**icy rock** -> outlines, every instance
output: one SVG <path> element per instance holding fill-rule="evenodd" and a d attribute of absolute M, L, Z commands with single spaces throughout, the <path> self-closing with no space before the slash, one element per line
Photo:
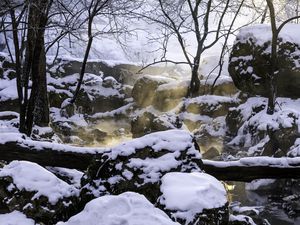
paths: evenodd
<path fill-rule="evenodd" d="M 78 199 L 78 190 L 73 186 L 66 183 L 58 178 L 53 174 L 37 164 L 25 161 L 14 161 L 0 169 L 0 198 L 10 211 L 17 210 L 25 213 L 28 217 L 33 218 L 38 222 L 43 222 L 47 224 L 57 222 L 57 220 L 65 219 L 75 210 Z"/>
<path fill-rule="evenodd" d="M 207 174 L 198 172 L 188 173 L 171 172 L 163 176 L 160 190 L 162 194 L 159 199 L 159 207 L 163 209 L 172 218 L 182 224 L 193 225 L 223 224 L 227 224 L 229 215 L 228 210 L 228 204 L 226 191 L 222 183 L 215 178 Z"/>
<path fill-rule="evenodd" d="M 230 215 L 229 220 L 229 225 L 256 225 L 251 217 L 244 215 Z"/>
<path fill-rule="evenodd" d="M 247 27 L 241 29 L 237 37 L 230 56 L 229 65 L 229 72 L 237 88 L 244 92 L 254 95 L 259 95 L 268 96 L 269 89 L 268 84 L 269 82 L 267 77 L 271 70 L 270 64 L 271 44 L 272 33 L 270 25 L 256 25 Z M 291 97 L 296 98 L 300 97 L 299 91 L 300 79 L 300 56 L 299 25 L 293 24 L 287 24 L 280 33 L 278 41 L 278 58 L 277 65 L 279 72 L 276 78 L 278 86 L 277 95 L 283 97 Z"/>
<path fill-rule="evenodd" d="M 139 194 L 132 192 L 126 192 L 117 196 L 111 195 L 104 196 L 93 200 L 86 204 L 86 205 L 82 212 L 72 217 L 66 222 L 60 222 L 56 225 L 87 225 L 85 224 L 94 225 L 161 225 L 179 225 L 178 223 L 174 222 L 162 211 L 156 208 L 143 196 Z"/>
<path fill-rule="evenodd" d="M 168 131 L 158 132 L 147 135 L 119 145 L 103 153 L 101 157 L 96 158 L 92 163 L 82 180 L 83 188 L 81 194 L 82 198 L 88 200 L 92 198 L 107 194 L 119 194 L 128 191 L 133 191 L 144 195 L 150 202 L 155 203 L 160 194 L 160 180 L 163 175 L 171 171 L 186 172 L 201 171 L 202 164 L 200 151 L 191 134 L 182 130 L 170 130 Z"/>

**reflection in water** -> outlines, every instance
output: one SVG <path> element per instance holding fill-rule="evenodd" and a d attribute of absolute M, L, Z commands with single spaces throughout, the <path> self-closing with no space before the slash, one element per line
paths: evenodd
<path fill-rule="evenodd" d="M 282 201 L 285 196 L 295 195 L 299 196 L 300 192 L 298 182 L 289 180 L 277 180 L 276 182 L 266 185 L 262 188 L 258 188 L 255 190 L 247 190 L 247 184 L 242 182 L 230 182 L 225 187 L 232 187 L 228 189 L 229 196 L 228 196 L 231 206 L 237 205 L 246 206 L 253 206 L 262 207 L 262 209 L 258 216 L 254 215 L 249 215 L 254 219 L 257 224 L 261 224 L 284 225 L 300 225 L 300 216 L 299 212 L 297 208 L 295 209 L 296 213 L 293 217 L 288 216 L 289 212 L 285 211 L 282 206 L 287 202 Z M 299 201 L 295 204 L 300 204 Z"/>

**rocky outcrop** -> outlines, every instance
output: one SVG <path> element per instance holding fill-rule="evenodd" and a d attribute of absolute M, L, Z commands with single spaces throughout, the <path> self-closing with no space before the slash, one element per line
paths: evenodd
<path fill-rule="evenodd" d="M 253 96 L 256 95 L 268 96 L 269 88 L 269 76 L 271 69 L 270 65 L 271 33 L 271 29 L 269 25 L 258 25 L 251 27 L 246 27 L 241 29 L 237 37 L 230 56 L 229 65 L 229 72 L 237 88 L 244 92 L 248 93 Z M 278 62 L 276 66 L 278 67 L 278 75 L 275 77 L 278 85 L 278 96 L 296 98 L 300 97 L 299 91 L 300 81 L 300 57 L 299 53 L 300 47 L 299 43 L 292 41 L 294 40 L 298 40 L 290 36 L 287 30 L 287 35 L 284 28 L 279 35 L 278 44 Z M 260 34 L 264 32 L 264 36 Z M 285 27 L 289 28 L 289 25 Z"/>

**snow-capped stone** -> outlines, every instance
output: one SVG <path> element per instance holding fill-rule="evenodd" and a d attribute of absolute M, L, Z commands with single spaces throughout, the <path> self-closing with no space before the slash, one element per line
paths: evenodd
<path fill-rule="evenodd" d="M 143 196 L 139 194 L 131 192 L 126 192 L 117 196 L 109 195 L 97 198 L 87 203 L 83 211 L 76 215 L 72 217 L 66 222 L 59 222 L 57 225 L 125 225 L 179 225 L 178 223 L 174 222 L 162 211 L 156 208 Z"/>
<path fill-rule="evenodd" d="M 188 173 L 171 172 L 162 177 L 162 183 L 160 189 L 162 194 L 159 200 L 159 202 L 163 209 L 168 212 L 169 215 L 177 221 L 181 221 L 182 224 L 221 224 L 228 219 L 228 207 L 226 191 L 222 183 L 215 178 L 207 174 L 198 172 Z M 208 223 L 209 220 L 212 223 Z"/>

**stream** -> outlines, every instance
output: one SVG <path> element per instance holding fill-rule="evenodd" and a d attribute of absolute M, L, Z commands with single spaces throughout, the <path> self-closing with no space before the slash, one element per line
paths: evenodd
<path fill-rule="evenodd" d="M 249 215 L 257 224 L 286 225 L 300 225 L 300 206 L 299 193 L 300 195 L 299 181 L 293 180 L 273 180 L 274 182 L 265 185 L 261 187 L 256 190 L 249 190 L 249 186 L 252 187 L 256 185 L 247 184 L 243 182 L 230 182 L 229 189 L 229 199 L 232 207 L 237 206 L 241 210 L 245 209 L 246 211 L 245 213 L 241 212 L 239 213 Z M 295 201 L 288 201 L 287 198 L 295 198 Z M 248 210 L 246 208 L 253 209 L 252 206 L 256 210 Z M 259 212 L 257 216 L 254 211 Z M 285 199 L 286 201 L 282 200 Z"/>

